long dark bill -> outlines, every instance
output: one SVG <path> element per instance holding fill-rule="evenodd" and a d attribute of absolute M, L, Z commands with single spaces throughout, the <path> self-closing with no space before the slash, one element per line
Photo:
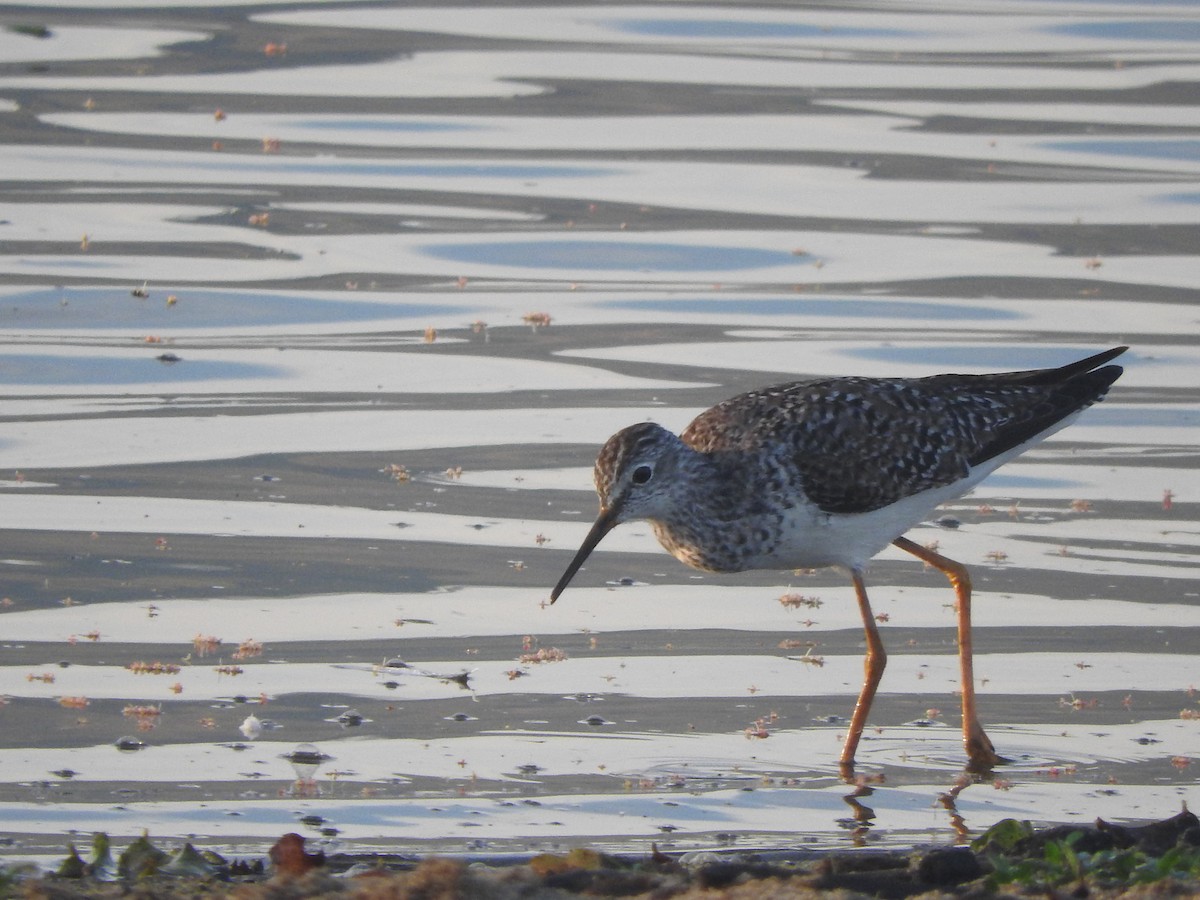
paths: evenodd
<path fill-rule="evenodd" d="M 614 513 L 606 508 L 602 508 L 599 515 L 570 564 L 550 594 L 550 600 L 553 604 L 603 537 L 616 525 Z"/>

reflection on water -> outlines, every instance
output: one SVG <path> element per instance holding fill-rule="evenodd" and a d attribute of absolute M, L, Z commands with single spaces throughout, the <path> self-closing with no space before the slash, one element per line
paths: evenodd
<path fill-rule="evenodd" d="M 900 365 L 924 364 L 939 370 L 950 370 L 957 367 L 982 368 L 999 371 L 1018 371 L 1054 365 L 1065 365 L 1081 355 L 1075 350 L 1060 350 L 1061 358 L 1048 360 L 1046 348 L 1023 346 L 995 341 L 987 345 L 965 347 L 942 344 L 936 345 L 911 344 L 895 346 L 857 347 L 843 351 L 853 358 L 888 361 Z"/>
<path fill-rule="evenodd" d="M 1196 204 L 1200 203 L 1200 192 L 1181 192 L 1165 195 L 1159 199 L 1168 202 L 1177 203 Z"/>
<path fill-rule="evenodd" d="M 606 308 L 650 311 L 661 313 L 706 313 L 728 315 L 782 315 L 806 317 L 833 316 L 850 319 L 904 318 L 919 321 L 952 319 L 967 321 L 999 321 L 1018 318 L 1017 314 L 1009 310 L 983 305 L 927 304 L 909 300 L 834 299 L 808 296 L 789 299 L 764 297 L 680 297 L 670 299 L 614 300 L 603 303 Z"/>
<path fill-rule="evenodd" d="M 283 326 L 322 323 L 355 322 L 401 318 L 424 320 L 464 316 L 472 310 L 466 306 L 448 303 L 411 302 L 395 296 L 384 302 L 357 301 L 348 297 L 323 297 L 309 293 L 246 290 L 222 291 L 167 285 L 129 288 L 83 287 L 35 288 L 0 292 L 0 329 L 128 329 L 131 336 L 175 329 Z M 168 308 L 167 297 L 183 298 Z M 146 298 L 131 297 L 131 291 L 146 293 Z"/>
<path fill-rule="evenodd" d="M 454 123 L 450 122 L 373 117 L 369 118 L 350 118 L 343 117 L 334 119 L 299 118 L 281 123 L 287 126 L 321 131 L 330 129 L 356 131 L 413 132 L 466 132 L 479 130 L 477 126 L 472 126 L 464 122 Z"/>
<path fill-rule="evenodd" d="M 377 161 L 368 162 L 337 158 L 328 158 L 304 162 L 287 159 L 277 159 L 253 162 L 253 167 L 265 175 L 280 174 L 312 176 L 331 175 L 345 175 L 375 178 L 400 178 L 446 179 L 451 182 L 455 179 L 555 179 L 600 178 L 613 173 L 614 169 L 600 166 L 586 167 L 560 164 L 436 163 L 393 163 Z M 198 168 L 217 171 L 244 167 L 246 163 L 200 163 Z M 193 168 L 196 164 L 191 162 L 180 163 L 178 167 Z M 447 188 L 454 189 L 450 183 Z"/>
<path fill-rule="evenodd" d="M 1200 426 L 1200 410 L 1190 405 L 1166 406 L 1160 408 L 1114 409 L 1104 406 L 1094 408 L 1088 412 L 1088 419 L 1107 428 L 1121 428 L 1160 427 L 1184 430 Z"/>
<path fill-rule="evenodd" d="M 1049 26 L 1047 30 L 1059 34 L 1088 38 L 1097 38 L 1116 41 L 1143 41 L 1188 42 L 1200 41 L 1200 23 L 1194 19 L 1174 19 L 1168 17 L 1151 21 L 1132 19 L 1063 23 Z"/>
<path fill-rule="evenodd" d="M 677 38 L 768 39 L 775 40 L 798 38 L 910 38 L 919 36 L 922 32 L 893 29 L 855 27 L 828 27 L 779 21 L 754 21 L 731 19 L 644 18 L 622 18 L 609 20 L 606 24 L 619 30 L 641 35 Z"/>
<path fill-rule="evenodd" d="M 1048 142 L 1045 146 L 1052 149 L 1076 152 L 1155 159 L 1200 162 L 1200 140 L 1136 138 L 1138 139 L 1095 139 L 1068 141 Z"/>
<path fill-rule="evenodd" d="M 1017 492 L 1035 489 L 1045 491 L 1051 491 L 1063 494 L 1073 494 L 1086 487 L 1086 483 L 1063 478 L 1054 478 L 1007 474 L 1003 469 L 989 477 L 989 483 L 992 489 Z"/>
<path fill-rule="evenodd" d="M 220 379 L 253 379 L 280 375 L 285 371 L 278 367 L 224 361 L 192 360 L 186 362 L 176 354 L 164 351 L 156 356 L 147 352 L 145 359 L 123 359 L 106 356 L 102 357 L 39 355 L 0 352 L 0 384 L 25 389 L 41 386 L 98 385 L 126 386 L 141 384 L 202 381 Z"/>
<path fill-rule="evenodd" d="M 643 242 L 584 240 L 559 240 L 555 241 L 511 241 L 491 243 L 464 243 L 428 245 L 424 248 L 429 255 L 458 262 L 500 265 L 534 270 L 548 268 L 638 272 L 643 270 L 677 272 L 730 271 L 813 262 L 807 255 L 746 248 Z"/>
<path fill-rule="evenodd" d="M 106 10 L 105 59 L 68 64 L 95 10 L 57 9 L 54 40 L 22 43 L 19 66 L 1 73 L 0 149 L 9 164 L 0 185 L 0 431 L 4 585 L 0 589 L 0 813 L 14 837 L 0 853 L 57 852 L 71 829 L 201 838 L 249 853 L 296 829 L 332 848 L 522 854 L 578 843 L 623 850 L 957 842 L 1005 817 L 1043 821 L 1163 817 L 1197 796 L 1194 661 L 1200 626 L 1195 430 L 1200 427 L 1196 183 L 1200 19 L 1187 4 L 1041 1 L 1005 15 L 960 11 L 718 6 L 349 7 L 284 1 L 208 12 L 168 5 Z M 700 576 L 663 555 L 644 524 L 618 528 L 554 607 L 546 597 L 596 512 L 589 476 L 597 447 L 615 429 L 650 417 L 681 428 L 700 408 L 788 372 L 906 374 L 1044 367 L 1122 342 L 1134 345 L 1111 399 L 912 534 L 969 565 L 975 575 L 980 712 L 1007 765 L 985 779 L 963 778 L 951 598 L 943 577 L 885 551 L 869 572 L 890 663 L 862 747 L 859 783 L 842 784 L 835 761 L 861 669 L 861 624 L 845 578 L 830 572 Z M 200 34 L 262 35 L 270 45 L 200 40 Z"/>

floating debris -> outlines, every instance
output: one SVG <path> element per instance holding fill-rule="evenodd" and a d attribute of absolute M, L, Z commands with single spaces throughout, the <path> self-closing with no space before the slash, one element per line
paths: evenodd
<path fill-rule="evenodd" d="M 170 674 L 178 674 L 181 670 L 181 665 L 156 661 L 151 662 L 135 661 L 126 665 L 125 668 L 135 674 L 149 674 L 153 675 Z"/>
<path fill-rule="evenodd" d="M 194 650 L 198 656 L 202 657 L 216 654 L 219 650 L 223 640 L 212 635 L 204 635 L 199 633 L 193 637 L 192 642 Z"/>
<path fill-rule="evenodd" d="M 233 655 L 233 659 L 241 660 L 261 655 L 264 648 L 262 642 L 251 639 L 244 640 L 240 643 L 238 648 Z"/>
<path fill-rule="evenodd" d="M 261 735 L 263 728 L 263 722 L 256 716 L 251 714 L 243 721 L 239 727 L 239 731 L 249 740 L 255 740 Z"/>
<path fill-rule="evenodd" d="M 318 766 L 335 758 L 323 753 L 314 745 L 310 743 L 303 743 L 298 745 L 288 754 L 281 756 L 296 766 Z"/>
<path fill-rule="evenodd" d="M 789 660 L 797 661 L 809 665 L 819 668 L 825 666 L 825 659 L 821 656 L 813 655 L 813 650 L 815 649 L 815 645 L 809 647 L 804 656 L 794 657 L 788 657 Z"/>
<path fill-rule="evenodd" d="M 538 664 L 552 662 L 558 662 L 567 660 L 568 656 L 566 652 L 558 648 L 551 647 L 549 648 L 540 648 L 536 651 L 531 653 L 525 653 L 520 656 L 518 661 L 523 664 Z"/>
<path fill-rule="evenodd" d="M 795 593 L 787 593 L 778 598 L 781 605 L 787 608 L 818 608 L 823 605 L 823 601 L 814 596 L 808 596 Z"/>
<path fill-rule="evenodd" d="M 128 718 L 143 719 L 154 719 L 162 715 L 161 705 L 153 705 L 127 704 L 122 711 L 123 716 Z"/>
<path fill-rule="evenodd" d="M 393 463 L 379 471 L 386 473 L 390 478 L 398 483 L 406 483 L 411 481 L 411 474 L 405 465 Z"/>
<path fill-rule="evenodd" d="M 361 713 L 355 709 L 350 709 L 337 716 L 335 720 L 339 725 L 345 728 L 358 727 L 367 721 Z"/>
<path fill-rule="evenodd" d="M 469 690 L 470 684 L 471 672 L 467 670 L 452 674 L 441 673 L 417 668 L 398 658 L 393 658 L 371 668 L 373 674 L 379 674 L 388 669 L 388 674 L 402 674 L 434 679 L 446 683 L 458 684 L 461 688 Z M 425 624 L 433 624 L 425 620 L 399 620 Z M 360 666 L 350 665 L 345 668 L 360 668 Z"/>

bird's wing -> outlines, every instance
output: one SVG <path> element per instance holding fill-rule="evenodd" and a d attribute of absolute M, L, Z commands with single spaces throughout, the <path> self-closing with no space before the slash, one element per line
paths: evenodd
<path fill-rule="evenodd" d="M 1071 370 L 1062 381 L 1047 376 L 1052 370 L 986 376 L 942 375 L 918 379 L 842 378 L 791 383 L 735 397 L 701 414 L 680 437 L 695 449 L 756 465 L 748 456 L 760 453 L 765 465 L 783 466 L 800 482 L 806 496 L 822 510 L 833 513 L 865 513 L 929 489 L 949 485 L 966 477 L 972 468 L 1051 431 L 1056 423 L 1099 399 L 1121 370 L 1113 366 L 1094 372 Z"/>
<path fill-rule="evenodd" d="M 800 382 L 745 394 L 717 406 L 698 417 L 681 436 L 684 441 L 705 452 L 742 458 L 742 466 L 759 465 L 752 457 L 760 453 L 763 467 L 778 465 L 799 481 L 808 499 L 824 511 L 836 513 L 868 512 L 929 488 L 965 477 L 969 470 L 960 433 L 948 433 L 956 422 L 910 381 L 846 378 L 812 382 Z"/>

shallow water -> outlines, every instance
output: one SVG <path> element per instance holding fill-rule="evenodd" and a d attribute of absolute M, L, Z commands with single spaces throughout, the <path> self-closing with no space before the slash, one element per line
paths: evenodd
<path fill-rule="evenodd" d="M 204 840 L 233 853 L 257 853 L 291 829 L 333 849 L 502 853 L 558 848 L 835 847 L 957 841 L 1009 816 L 1043 822 L 1164 817 L 1198 796 L 1200 613 L 1197 500 L 1200 112 L 1200 15 L 1187 3 L 1033 2 L 836 9 L 731 5 L 398 8 L 348 4 L 90 5 L 76 0 L 39 15 L 51 36 L 0 31 L 0 529 L 0 810 L 7 856 L 44 857 L 91 830 Z M 895 550 L 880 555 L 868 578 L 891 660 L 859 756 L 860 787 L 841 783 L 835 761 L 861 675 L 862 634 L 849 585 L 837 572 L 700 576 L 663 554 L 644 525 L 612 533 L 555 606 L 544 602 L 595 514 L 589 467 L 607 435 L 642 418 L 680 429 L 702 408 L 741 390 L 806 374 L 976 372 L 1054 365 L 1121 342 L 1127 371 L 1105 403 L 941 512 L 961 524 L 912 532 L 973 567 L 980 711 L 1006 764 L 984 780 L 963 778 L 951 593 L 943 578 Z M 29 8 L 11 8 L 3 21 L 31 25 Z M 797 609 L 776 602 L 788 591 L 810 599 Z"/>

